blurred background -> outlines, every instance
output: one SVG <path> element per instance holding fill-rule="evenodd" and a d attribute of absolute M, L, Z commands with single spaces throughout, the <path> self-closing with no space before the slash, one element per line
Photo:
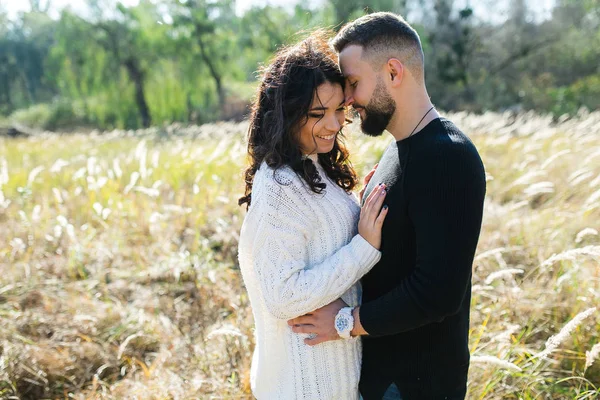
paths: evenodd
<path fill-rule="evenodd" d="M 426 55 L 426 78 L 433 101 L 440 109 L 482 112 L 489 110 L 535 110 L 556 116 L 577 112 L 582 106 L 592 110 L 600 106 L 600 6 L 597 0 L 372 0 L 314 0 L 298 2 L 279 0 L 124 0 L 1 0 L 0 5 L 0 124 L 19 123 L 25 126 L 53 130 L 68 130 L 85 127 L 105 129 L 121 128 L 130 129 L 175 122 L 203 123 L 223 119 L 241 119 L 246 113 L 256 85 L 258 67 L 267 61 L 279 46 L 299 40 L 302 31 L 324 26 L 336 29 L 345 22 L 369 11 L 392 11 L 405 15 L 420 33 Z"/>
<path fill-rule="evenodd" d="M 297 41 L 316 26 L 332 28 L 372 10 L 391 10 L 404 14 L 420 33 L 426 53 L 426 80 L 433 103 L 474 141 L 485 164 L 487 187 L 483 224 L 473 269 L 468 400 L 600 400 L 600 91 L 600 2 L 596 0 L 372 0 L 239 1 L 223 0 L 0 0 L 0 396 L 1 400 L 251 399 L 250 367 L 254 343 L 254 321 L 237 259 L 238 236 L 246 210 L 237 204 L 244 191 L 242 172 L 246 166 L 247 111 L 257 84 L 257 71 L 280 46 Z M 368 138 L 353 123 L 344 128 L 351 159 L 361 179 L 379 159 L 392 137 Z"/>

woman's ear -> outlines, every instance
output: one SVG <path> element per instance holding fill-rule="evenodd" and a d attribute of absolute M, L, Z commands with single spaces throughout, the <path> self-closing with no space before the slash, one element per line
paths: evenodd
<path fill-rule="evenodd" d="M 396 58 L 392 58 L 388 60 L 386 65 L 386 69 L 389 76 L 392 87 L 398 87 L 401 83 L 403 78 L 404 68 L 403 64 Z"/>

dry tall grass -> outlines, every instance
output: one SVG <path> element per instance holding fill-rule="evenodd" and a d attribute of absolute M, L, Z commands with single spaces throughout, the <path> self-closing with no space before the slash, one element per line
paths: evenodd
<path fill-rule="evenodd" d="M 238 232 L 245 211 L 236 204 L 242 191 L 241 172 L 245 161 L 244 126 L 225 123 L 192 128 L 174 127 L 134 132 L 112 132 L 64 136 L 49 134 L 18 140 L 0 139 L 0 386 L 0 398 L 153 399 L 250 399 L 248 379 L 253 344 L 251 312 L 237 267 L 236 250 Z M 549 118 L 528 114 L 517 117 L 490 113 L 481 116 L 449 115 L 476 143 L 487 167 L 488 185 L 484 224 L 474 268 L 471 332 L 472 363 L 469 384 L 469 399 L 592 399 L 600 396 L 600 234 L 600 113 L 584 114 L 552 124 Z M 376 162 L 390 138 L 368 139 L 353 131 L 350 137 L 354 163 L 363 174 Z"/>

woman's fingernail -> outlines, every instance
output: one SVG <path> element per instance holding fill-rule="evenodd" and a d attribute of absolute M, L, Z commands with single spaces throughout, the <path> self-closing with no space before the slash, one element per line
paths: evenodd
<path fill-rule="evenodd" d="M 388 208 L 387 204 L 386 206 L 385 204 L 383 207 L 384 210 L 387 210 Z"/>

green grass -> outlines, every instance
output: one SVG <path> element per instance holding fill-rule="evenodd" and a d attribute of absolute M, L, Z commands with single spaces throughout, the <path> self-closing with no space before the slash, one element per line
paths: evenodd
<path fill-rule="evenodd" d="M 237 238 L 245 210 L 236 203 L 243 190 L 241 175 L 245 164 L 244 125 L 226 123 L 191 127 L 174 126 L 134 132 L 118 131 L 91 134 L 45 135 L 19 140 L 0 139 L 0 301 L 0 398 L 34 398 L 121 399 L 135 396 L 146 399 L 220 398 L 231 399 L 250 398 L 249 373 L 253 341 L 252 315 L 237 264 Z M 486 166 L 488 186 L 483 229 L 474 266 L 470 345 L 473 357 L 469 380 L 469 399 L 593 399 L 600 395 L 600 359 L 588 366 L 594 344 L 600 343 L 600 311 L 591 309 L 600 303 L 600 116 L 597 112 L 553 125 L 548 118 L 527 114 L 516 118 L 491 113 L 480 116 L 457 114 L 449 116 L 476 142 Z M 349 136 L 353 162 L 362 176 L 375 164 L 390 138 L 370 139 L 352 131 Z M 545 355 L 546 340 L 562 331 L 555 349 Z M 575 324 L 568 322 L 584 311 Z"/>

